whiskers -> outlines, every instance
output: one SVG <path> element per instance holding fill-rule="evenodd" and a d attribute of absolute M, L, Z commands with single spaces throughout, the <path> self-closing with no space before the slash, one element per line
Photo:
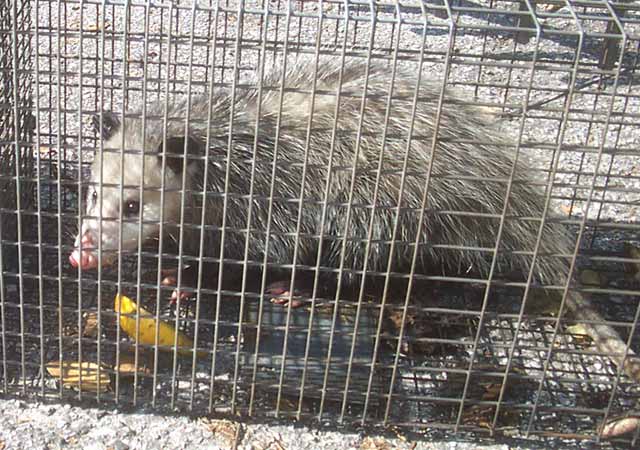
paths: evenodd
<path fill-rule="evenodd" d="M 80 230 L 76 223 L 76 226 L 72 228 L 67 228 L 63 227 L 62 234 L 62 238 L 63 238 L 62 242 L 66 243 L 70 242 L 75 243 L 76 236 L 78 235 Z"/>

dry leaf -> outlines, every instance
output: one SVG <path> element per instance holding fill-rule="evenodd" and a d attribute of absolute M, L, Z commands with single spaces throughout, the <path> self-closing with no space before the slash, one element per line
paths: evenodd
<path fill-rule="evenodd" d="M 572 335 L 577 344 L 587 345 L 591 343 L 591 339 L 583 323 L 582 325 L 579 323 L 574 325 L 566 327 L 567 332 Z"/>
<path fill-rule="evenodd" d="M 83 315 L 84 324 L 82 333 L 84 337 L 88 337 L 93 338 L 97 337 L 98 327 L 98 318 L 96 312 L 85 312 Z"/>
<path fill-rule="evenodd" d="M 607 439 L 616 437 L 633 432 L 640 427 L 640 416 L 628 416 L 626 417 L 621 417 L 612 419 L 602 426 L 602 437 Z"/>
<path fill-rule="evenodd" d="M 395 328 L 395 330 L 400 330 L 402 326 L 402 322 L 403 312 L 402 310 L 395 310 L 390 313 L 387 316 L 390 322 Z M 408 313 L 406 318 L 408 324 L 415 324 L 415 314 Z"/>
<path fill-rule="evenodd" d="M 583 335 L 588 336 L 588 333 L 584 325 L 579 323 L 571 326 L 569 326 L 566 328 L 569 333 L 576 335 Z"/>
<path fill-rule="evenodd" d="M 80 365 L 75 359 L 74 361 L 63 361 L 61 366 L 59 361 L 52 361 L 47 364 L 46 368 L 50 375 L 60 380 L 64 387 L 71 388 L 81 387 L 84 390 L 97 392 L 99 387 L 99 392 L 105 392 L 109 389 L 110 378 L 104 367 L 100 367 L 100 372 L 98 373 L 98 364 L 84 360 Z"/>
<path fill-rule="evenodd" d="M 631 259 L 640 260 L 640 247 L 626 241 L 624 244 L 623 250 L 625 258 Z M 625 272 L 633 279 L 640 282 L 640 262 L 628 262 L 624 263 L 625 268 Z"/>
<path fill-rule="evenodd" d="M 488 363 L 478 363 L 473 367 L 477 372 L 473 374 L 469 384 L 468 399 L 478 399 L 484 401 L 498 401 L 503 386 L 501 377 L 485 375 L 481 372 L 504 372 L 505 367 L 501 365 L 495 365 Z M 463 413 L 463 423 L 493 430 L 493 424 L 495 413 L 495 405 L 466 404 Z M 524 373 L 518 366 L 511 366 L 507 384 L 504 393 L 503 402 L 512 399 L 524 390 L 528 390 L 533 387 L 529 381 L 511 376 Z M 501 429 L 515 426 L 521 416 L 521 412 L 510 408 L 508 405 L 501 405 L 497 425 Z M 456 390 L 460 390 L 466 378 L 466 374 L 460 373 L 452 373 L 450 380 Z"/>
<path fill-rule="evenodd" d="M 572 207 L 569 205 L 563 204 L 560 206 L 560 210 L 563 212 L 568 216 L 570 216 L 572 211 Z"/>
<path fill-rule="evenodd" d="M 362 450 L 390 450 L 392 447 L 390 443 L 386 440 L 382 438 L 365 437 L 361 443 L 359 448 Z"/>
<path fill-rule="evenodd" d="M 139 352 L 138 357 L 138 366 L 135 365 L 135 352 L 123 351 L 120 355 L 120 359 L 119 364 L 116 369 L 119 374 L 124 377 L 133 377 L 136 372 L 140 375 L 153 375 L 153 362 L 145 352 Z"/>
<path fill-rule="evenodd" d="M 57 153 L 57 151 L 55 147 L 44 145 L 43 145 L 39 147 L 39 153 L 41 158 L 45 158 L 50 156 L 54 158 Z"/>
<path fill-rule="evenodd" d="M 86 27 L 86 30 L 89 31 L 93 32 L 101 30 L 101 29 L 100 25 L 96 23 L 97 24 L 91 24 Z"/>
<path fill-rule="evenodd" d="M 502 386 L 502 383 L 489 383 L 484 386 L 485 390 L 482 396 L 482 400 L 489 401 L 498 401 Z"/>
<path fill-rule="evenodd" d="M 473 405 L 465 409 L 463 416 L 463 423 L 467 425 L 473 425 L 487 429 L 492 430 L 495 408 L 494 406 L 480 405 Z M 502 407 L 499 413 L 498 423 L 501 424 L 499 428 L 516 426 L 518 420 L 520 416 L 519 412 Z"/>
<path fill-rule="evenodd" d="M 219 420 L 206 418 L 204 418 L 199 421 L 217 438 L 222 440 L 224 445 L 230 448 L 236 443 L 236 439 L 240 440 L 241 426 L 239 423 L 224 419 Z"/>
<path fill-rule="evenodd" d="M 82 318 L 82 336 L 85 337 L 93 338 L 97 337 L 98 324 L 97 313 L 93 312 L 84 312 Z M 62 334 L 65 337 L 74 337 L 79 335 L 77 314 L 75 315 L 65 317 L 65 324 L 63 325 Z"/>
<path fill-rule="evenodd" d="M 553 13 L 558 11 L 564 7 L 566 6 L 562 3 L 560 4 L 556 4 L 549 3 L 545 4 L 537 5 L 538 8 L 543 11 L 549 13 Z"/>

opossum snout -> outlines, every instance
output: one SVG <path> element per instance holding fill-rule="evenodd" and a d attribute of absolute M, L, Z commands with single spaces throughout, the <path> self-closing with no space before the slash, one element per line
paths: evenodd
<path fill-rule="evenodd" d="M 96 245 L 94 236 L 91 231 L 87 230 L 77 236 L 76 239 L 75 248 L 68 258 L 73 267 L 80 267 L 83 269 L 90 269 L 98 267 L 98 260 L 95 253 Z M 82 245 L 82 252 L 80 249 L 80 242 Z"/>

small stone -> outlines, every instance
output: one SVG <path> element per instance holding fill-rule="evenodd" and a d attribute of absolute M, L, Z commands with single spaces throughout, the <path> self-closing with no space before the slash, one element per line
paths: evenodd
<path fill-rule="evenodd" d="M 85 434 L 91 429 L 90 425 L 81 421 L 72 421 L 70 427 L 71 430 L 75 433 L 80 435 Z"/>
<path fill-rule="evenodd" d="M 66 427 L 69 423 L 69 419 L 67 415 L 62 415 L 56 422 L 56 424 L 57 428 L 62 429 Z"/>
<path fill-rule="evenodd" d="M 117 440 L 111 444 L 110 448 L 111 448 L 114 450 L 127 450 L 130 448 L 129 445 L 128 445 L 120 440 Z"/>
<path fill-rule="evenodd" d="M 89 444 L 84 446 L 84 449 L 87 450 L 103 450 L 107 448 L 103 443 L 99 442 L 93 442 Z"/>
<path fill-rule="evenodd" d="M 54 448 L 61 448 L 67 445 L 68 443 L 62 436 L 58 436 L 53 438 L 52 443 Z"/>

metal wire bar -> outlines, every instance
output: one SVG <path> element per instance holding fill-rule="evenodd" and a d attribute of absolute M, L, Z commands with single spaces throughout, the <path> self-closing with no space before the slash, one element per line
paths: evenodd
<path fill-rule="evenodd" d="M 285 38 L 282 55 L 282 72 L 278 103 L 278 110 L 271 176 L 271 183 L 269 197 L 269 210 L 267 220 L 267 226 L 265 246 L 264 273 L 262 280 L 264 285 L 266 281 L 268 253 L 271 233 L 270 232 L 275 193 L 276 170 L 277 172 L 280 137 L 282 124 L 283 108 L 287 70 L 287 59 L 289 49 L 287 43 L 289 39 L 291 23 L 291 17 L 292 3 L 288 2 L 285 28 L 284 32 Z M 291 295 L 291 299 L 288 303 L 284 338 L 282 348 L 282 354 L 280 368 L 279 384 L 276 402 L 275 417 L 279 416 L 282 397 L 282 389 L 284 381 L 285 369 L 287 353 L 287 348 L 294 292 L 290 289 Z M 294 250 L 293 268 L 291 274 L 290 287 L 293 288 L 295 281 L 295 259 L 297 255 L 297 245 Z M 301 184 L 304 188 L 305 178 L 303 177 Z M 299 209 L 303 209 L 301 203 Z M 240 349 L 238 346 L 238 354 Z"/>
<path fill-rule="evenodd" d="M 45 310 L 44 303 L 43 257 L 43 236 L 42 217 L 38 214 L 37 222 L 38 268 L 39 313 L 40 345 L 40 369 L 43 374 L 45 370 L 45 341 L 44 314 Z M 41 179 L 43 176 L 41 169 L 41 155 L 39 150 L 35 152 L 36 162 L 36 207 L 38 211 L 44 210 L 41 195 L 42 186 Z M 33 62 L 35 91 L 40 92 L 39 70 L 40 70 L 39 58 L 34 58 Z M 40 150 L 42 141 L 40 131 L 40 127 L 35 126 L 35 148 Z M 36 96 L 34 100 L 34 109 L 35 117 L 40 117 L 40 97 Z M 34 39 L 37 47 L 40 41 L 38 31 L 38 26 L 34 28 Z M 36 0 L 34 5 L 36 13 L 40 10 L 39 0 Z M 43 382 L 40 393 L 44 398 L 45 392 L 45 387 Z M 2 277 L 0 274 L 0 290 L 2 290 Z M 0 254 L 0 267 L 2 258 Z M 6 350 L 4 350 L 4 355 L 6 355 Z"/>
<path fill-rule="evenodd" d="M 167 136 L 169 96 L 167 94 L 164 100 L 162 135 L 162 144 L 163 148 L 161 160 L 161 172 L 164 174 L 167 170 Z M 159 229 L 158 255 L 162 255 L 163 251 L 164 237 L 164 217 L 165 203 L 166 199 L 165 194 L 166 177 L 162 176 L 161 181 L 160 202 Z M 170 64 L 172 54 L 171 47 L 171 31 L 167 36 L 167 57 L 165 87 L 165 94 L 170 92 Z M 160 320 L 161 290 L 157 289 L 156 293 L 155 326 L 155 343 L 159 342 L 160 326 Z M 156 386 L 158 381 L 159 349 L 157 345 L 154 348 L 153 379 L 153 385 Z M 160 286 L 162 282 L 162 258 L 158 256 L 157 277 L 157 286 Z M 172 2 L 168 14 L 169 18 L 168 29 L 171 30 L 174 16 L 173 4 Z M 157 400 L 156 390 L 154 388 L 152 403 L 155 407 Z"/>
<path fill-rule="evenodd" d="M 523 113 L 520 122 L 519 137 L 516 143 L 515 154 L 515 159 L 505 197 L 505 203 L 502 215 L 506 215 L 512 183 L 516 172 L 516 162 L 520 154 L 520 147 L 525 126 L 525 120 L 527 109 L 527 105 L 531 94 L 539 48 L 541 32 L 541 28 L 540 24 L 535 17 L 533 5 L 527 0 L 525 0 L 526 6 L 530 12 L 536 31 L 536 44 L 532 59 L 528 90 L 523 99 Z M 506 391 L 508 375 L 511 369 L 520 331 L 524 320 L 524 315 L 528 297 L 529 299 L 530 286 L 529 281 L 522 295 L 522 300 L 514 335 L 511 346 L 508 353 L 508 359 L 502 381 L 500 392 L 493 417 L 492 424 L 492 429 L 496 429 L 499 418 L 500 408 Z M 535 253 L 534 260 L 531 265 L 531 269 L 528 276 L 530 281 L 532 277 L 535 260 Z M 459 426 L 464 398 L 463 394 L 463 400 L 460 407 L 457 423 Z M 467 386 L 470 379 L 470 371 L 467 375 Z M 498 247 L 494 248 L 497 254 Z M 489 286 L 485 291 L 489 292 Z M 504 222 L 502 220 L 501 227 Z"/>
<path fill-rule="evenodd" d="M 201 231 L 199 235 L 198 278 L 196 288 L 196 306 L 194 336 L 194 352 L 192 360 L 191 386 L 189 408 L 193 409 L 195 387 L 196 367 L 196 360 L 199 335 L 200 314 L 200 310 L 202 303 L 202 286 L 204 262 L 203 257 L 204 255 L 205 233 Z M 215 75 L 215 59 L 217 47 L 215 38 L 211 44 L 212 63 L 210 69 L 212 74 L 204 77 L 209 78 L 208 97 L 209 105 L 207 123 L 207 131 L 205 141 L 205 161 L 209 160 L 211 156 L 210 152 L 211 140 L 212 119 L 213 87 Z M 205 228 L 207 209 L 207 202 L 203 200 L 200 221 L 201 230 Z M 209 180 L 209 165 L 206 163 L 203 178 L 203 196 L 205 195 Z M 218 17 L 216 13 L 214 24 L 214 30 L 217 29 L 217 21 Z M 211 14 L 208 19 L 211 21 Z M 194 63 L 191 59 L 189 63 Z M 216 323 L 218 319 L 216 316 Z"/>
<path fill-rule="evenodd" d="M 414 125 L 413 119 L 408 131 L 402 175 L 397 203 L 398 207 L 394 223 L 389 261 L 387 265 L 387 269 L 382 296 L 380 313 L 376 335 L 376 340 L 367 389 L 367 396 L 362 417 L 362 423 L 365 424 L 374 373 L 373 367 L 375 366 L 379 347 L 383 313 L 387 298 L 391 276 L 391 270 L 392 256 L 395 248 L 396 238 L 400 214 L 400 208 L 404 194 L 406 178 L 406 172 Z M 418 221 L 418 231 L 423 227 L 425 217 L 424 212 L 427 206 L 433 166 L 433 162 L 437 156 L 436 148 L 447 81 L 450 69 L 449 58 L 447 58 L 443 72 L 442 81 L 442 86 L 438 93 L 437 106 L 434 121 L 433 136 L 431 140 L 428 166 L 426 172 L 424 193 L 421 202 L 420 215 Z M 410 293 L 411 277 L 415 272 L 417 259 L 417 251 L 421 233 L 417 233 L 415 240 L 416 245 L 412 257 L 410 272 L 410 280 L 406 295 L 400 333 L 403 334 Z M 454 46 L 456 25 L 454 21 L 450 2 L 445 0 L 445 5 L 447 9 L 449 25 L 449 36 L 447 44 L 447 51 L 450 56 Z M 415 92 L 412 104 L 412 118 L 415 117 L 420 89 L 421 73 L 420 70 L 416 82 Z M 423 39 L 426 39 L 427 23 L 423 24 Z M 399 347 L 401 342 L 399 338 L 396 353 L 396 361 L 399 355 Z M 391 399 L 391 391 L 388 398 Z M 386 415 L 389 405 L 387 405 Z"/>
<path fill-rule="evenodd" d="M 363 259 L 364 263 L 362 268 L 363 274 L 366 274 L 369 260 L 370 246 L 372 241 L 376 210 L 384 161 L 386 136 L 388 132 L 393 88 L 394 86 L 397 67 L 397 60 L 394 60 L 391 71 L 391 76 L 384 120 L 384 127 L 382 133 L 382 142 L 380 150 L 373 196 L 371 202 L 372 210 L 367 232 L 367 241 L 365 246 Z M 353 330 L 353 334 L 342 403 L 339 421 L 343 422 L 347 406 L 347 401 L 352 368 L 354 359 L 358 334 L 358 329 L 365 292 L 365 288 L 366 276 L 362 276 L 359 290 Z M 363 111 L 366 95 L 366 84 L 363 96 Z M 372 361 L 372 367 L 371 374 L 373 374 L 373 366 L 375 363 L 375 355 Z M 396 51 L 399 45 L 399 38 L 396 38 Z M 353 172 L 355 177 L 356 169 L 355 162 Z M 361 131 L 363 114 L 359 126 Z M 372 22 L 372 27 L 375 28 L 375 22 Z M 400 207 L 401 200 L 397 203 Z M 403 182 L 401 180 L 401 192 Z M 370 7 L 374 8 L 373 3 Z M 399 16 L 399 10 L 397 12 Z"/>
<path fill-rule="evenodd" d="M 63 307 L 62 260 L 62 248 L 61 244 L 62 234 L 62 216 L 61 218 L 62 206 L 61 171 L 57 170 L 57 230 L 59 243 L 58 248 L 58 305 L 59 309 L 58 320 L 58 358 L 59 366 L 62 367 L 63 363 L 63 320 L 61 311 Z M 58 169 L 62 166 L 62 150 L 59 145 L 62 140 L 61 138 L 63 121 L 62 122 L 61 99 L 64 98 L 61 91 L 61 66 L 59 63 L 56 68 L 56 92 L 57 96 L 56 107 L 57 137 L 56 141 L 57 147 L 57 157 Z M 62 11 L 62 4 L 58 2 L 56 36 L 57 55 L 63 54 L 62 49 L 60 33 L 62 29 L 61 15 Z M 60 383 L 59 390 L 59 397 L 62 398 L 64 394 L 63 386 Z"/>
<path fill-rule="evenodd" d="M 145 37 L 143 49 L 143 78 L 142 97 L 141 101 L 142 105 L 142 115 L 141 119 L 142 137 L 142 143 L 146 142 L 147 98 L 147 88 L 148 52 L 149 20 L 150 9 L 148 4 L 144 6 L 144 29 Z M 139 208 L 138 247 L 137 281 L 136 298 L 139 303 L 142 296 L 142 271 L 143 263 L 142 258 L 143 240 L 143 214 L 144 208 Z M 138 393 L 139 366 L 140 362 L 139 346 L 135 346 L 134 353 L 134 389 L 132 403 L 136 406 Z M 141 159 L 140 181 L 139 188 L 139 199 L 140 205 L 144 205 L 144 195 L 145 159 L 144 155 Z M 139 341 L 140 319 L 140 309 L 137 308 L 135 317 L 138 336 L 136 340 Z"/>
<path fill-rule="evenodd" d="M 185 209 L 186 201 L 185 192 L 187 187 L 188 147 L 190 132 L 189 128 L 190 124 L 192 71 L 193 53 L 193 38 L 196 14 L 198 9 L 196 2 L 193 2 L 193 8 L 191 11 L 191 34 L 192 38 L 189 44 L 188 81 L 187 96 L 187 105 L 184 126 L 184 134 L 182 176 L 182 183 L 180 195 L 181 200 L 180 213 L 180 222 L 178 244 L 178 264 L 176 280 L 176 309 L 179 311 L 181 303 L 181 289 L 183 266 Z M 172 371 L 173 375 L 172 385 L 171 404 L 173 409 L 175 404 L 176 390 L 177 385 L 176 380 L 177 366 L 179 325 L 180 315 L 176 314 L 175 321 L 173 359 Z M 194 348 L 194 358 L 196 353 Z"/>
<path fill-rule="evenodd" d="M 77 318 L 77 322 L 78 330 L 82 330 L 83 326 L 82 313 L 83 309 L 82 294 L 83 281 L 82 276 L 82 266 L 79 264 L 78 271 Z M 77 339 L 77 359 L 79 367 L 83 368 L 83 362 L 82 339 Z M 83 35 L 79 33 L 78 48 L 78 55 L 80 67 L 83 63 Z M 82 95 L 82 88 L 78 93 L 78 122 L 81 123 L 83 106 Z M 81 181 L 78 184 L 78 210 L 83 211 L 82 185 Z M 83 390 L 83 371 L 79 370 L 79 379 L 78 400 L 82 400 Z M 78 179 L 82 180 L 82 175 L 81 171 L 83 158 L 81 149 L 78 147 Z M 81 124 L 78 128 L 78 145 L 80 148 L 83 138 Z M 80 0 L 80 10 L 79 19 L 81 25 L 83 22 L 83 4 Z M 82 71 L 78 71 L 78 76 L 79 84 L 82 85 L 83 75 Z M 81 230 L 82 224 L 81 219 L 81 215 L 78 215 L 78 229 Z M 82 242 L 79 243 L 81 253 L 83 249 Z M 98 385 L 99 383 L 99 375 L 98 377 Z"/>
<path fill-rule="evenodd" d="M 333 166 L 333 162 L 340 110 L 339 107 L 343 82 L 344 70 L 340 69 L 338 84 L 336 95 L 336 105 L 334 113 L 334 121 L 332 127 L 331 146 L 329 152 L 327 175 L 325 186 L 324 197 L 327 201 L 329 196 Z M 339 299 L 340 285 L 338 285 L 334 300 L 333 311 L 327 355 L 322 388 L 322 395 L 319 408 L 318 417 L 318 421 L 322 420 L 324 406 L 329 376 L 329 367 L 335 331 L 335 327 L 338 310 L 338 303 Z M 322 247 L 327 208 L 323 206 L 321 217 L 320 238 L 318 248 L 318 253 L 316 269 L 319 269 L 321 263 Z M 343 68 L 346 57 L 347 27 L 349 23 L 346 23 L 342 45 L 341 57 L 341 61 Z M 316 275 L 314 282 L 312 297 L 316 298 L 319 279 Z M 344 8 L 345 17 L 349 17 L 349 4 L 345 1 Z M 345 264 L 341 262 L 339 270 L 342 272 Z M 344 256 L 344 248 L 340 251 Z M 347 232 L 345 226 L 345 237 Z"/>
<path fill-rule="evenodd" d="M 97 355 L 97 361 L 101 361 L 102 353 L 101 333 L 102 329 L 102 291 L 98 288 L 96 303 L 97 301 L 97 347 L 96 351 Z M 98 143 L 98 157 L 101 169 L 98 175 L 99 179 L 98 188 L 99 193 L 98 204 L 99 211 L 103 210 L 103 187 L 104 172 L 102 168 L 104 160 L 104 143 L 101 138 Z M 97 245 L 98 262 L 97 273 L 97 283 L 101 286 L 103 273 L 102 260 L 103 251 L 102 244 L 102 239 L 99 239 Z M 100 107 L 98 132 L 101 137 L 104 133 L 104 91 L 100 91 L 99 102 Z M 104 59 L 106 45 L 105 46 L 106 13 L 103 13 L 99 48 Z M 101 85 L 104 85 L 105 75 L 105 66 L 103 58 L 102 63 L 97 70 Z M 102 220 L 98 220 L 98 233 L 102 237 L 103 227 Z M 97 401 L 100 402 L 100 389 L 98 386 Z M 98 377 L 99 383 L 101 378 L 98 371 Z M 79 228 L 79 232 L 83 231 Z"/>
<path fill-rule="evenodd" d="M 253 142 L 253 159 L 251 169 L 251 176 L 249 190 L 249 204 L 247 218 L 247 223 L 252 224 L 256 170 L 256 165 L 258 153 L 258 140 L 260 129 L 260 119 L 262 115 L 263 87 L 264 76 L 266 60 L 266 38 L 269 27 L 269 18 L 270 16 L 269 1 L 263 3 L 264 9 L 264 18 L 261 22 L 263 41 L 263 45 L 259 55 L 259 61 L 257 71 L 257 99 L 256 122 L 254 131 L 255 135 Z M 260 348 L 263 320 L 263 314 L 265 303 L 265 292 L 262 288 L 259 298 L 258 313 L 256 327 L 256 337 L 252 371 L 251 385 L 249 399 L 248 413 L 251 417 L 254 413 L 254 403 L 256 392 L 256 383 L 258 372 L 258 357 L 260 353 Z M 242 276 L 241 298 L 244 299 L 246 292 L 248 272 L 249 264 L 248 265 L 251 232 L 250 227 L 247 227 L 245 242 L 244 264 Z"/>
<path fill-rule="evenodd" d="M 538 387 L 532 411 L 531 411 L 526 433 L 528 436 L 531 431 L 539 406 L 542 389 L 546 375 L 553 353 L 553 348 L 551 345 L 548 350 L 544 363 L 544 369 Z M 571 278 L 575 267 L 576 255 L 575 253 L 569 267 L 567 279 L 560 306 L 557 320 L 554 327 L 552 341 L 552 345 L 555 340 L 558 333 L 568 294 L 571 283 Z M 565 116 L 567 116 L 573 97 L 573 89 L 577 76 L 580 58 L 584 42 L 584 37 L 581 33 L 577 46 L 576 56 L 570 83 L 569 93 L 567 96 L 565 106 Z M 545 208 L 543 212 L 543 221 L 539 232 L 537 245 L 541 239 L 544 221 L 548 213 L 550 201 L 550 194 L 551 189 L 547 189 Z M 565 120 L 560 125 L 557 142 L 559 147 L 564 139 L 567 121 Z M 551 176 L 550 177 L 550 184 L 553 180 L 555 171 L 559 163 L 560 149 L 558 148 L 554 157 Z M 578 236 L 577 242 L 575 248 L 576 254 L 579 246 L 580 238 L 584 229 L 584 222 L 583 220 Z M 577 17 L 572 11 L 573 18 L 576 25 L 582 32 L 582 26 Z M 598 166 L 601 155 L 599 155 L 596 167 Z M 589 205 L 591 195 L 586 202 Z"/>
<path fill-rule="evenodd" d="M 236 12 L 237 22 L 240 27 L 237 32 L 234 60 L 235 61 L 230 95 L 231 101 L 231 106 L 229 112 L 229 126 L 227 145 L 225 177 L 224 188 L 225 192 L 229 192 L 231 166 L 233 150 L 233 132 L 235 120 L 236 102 L 236 94 L 238 86 L 238 68 L 240 60 L 240 49 L 239 44 L 241 41 L 243 18 L 243 10 L 244 0 L 241 0 L 238 4 L 238 8 Z M 226 226 L 228 214 L 228 197 L 225 196 L 223 202 L 222 225 L 220 243 L 220 263 L 218 267 L 217 294 L 216 322 L 213 353 L 213 360 L 211 376 L 211 397 L 213 394 L 213 382 L 215 375 L 215 369 L 216 361 L 218 332 L 219 328 L 218 323 L 220 307 L 221 306 L 224 256 L 226 232 Z M 239 364 L 240 346 L 239 347 L 242 328 L 242 313 L 245 303 L 241 301 L 237 333 L 237 342 L 234 366 L 234 378 L 232 390 L 231 409 L 232 413 L 235 412 L 236 405 L 237 381 L 237 377 Z M 210 399 L 210 410 L 212 396 Z"/>

